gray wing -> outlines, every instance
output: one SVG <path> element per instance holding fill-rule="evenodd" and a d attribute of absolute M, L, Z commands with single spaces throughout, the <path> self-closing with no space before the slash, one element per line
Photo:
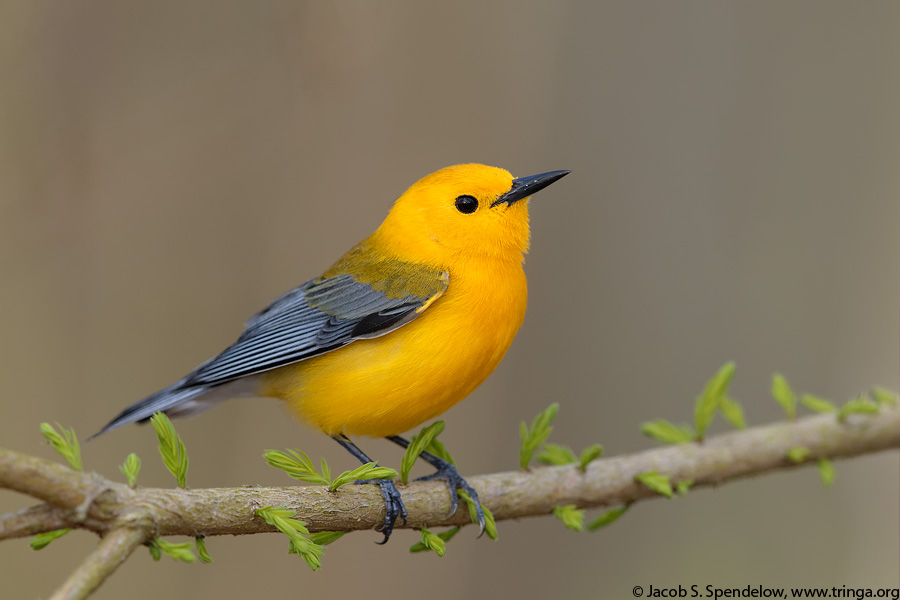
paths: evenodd
<path fill-rule="evenodd" d="M 409 322 L 447 289 L 447 276 L 436 278 L 433 292 L 429 297 L 407 296 L 394 299 L 368 285 L 354 280 L 350 275 L 344 274 L 332 278 L 312 280 L 284 295 L 248 321 L 246 330 L 232 346 L 188 376 L 184 385 L 216 385 L 315 356 L 343 346 L 355 340 L 383 335 Z"/>
<path fill-rule="evenodd" d="M 411 321 L 446 291 L 449 278 L 446 271 L 432 276 L 419 276 L 415 288 L 420 292 L 393 298 L 372 285 L 358 282 L 347 274 L 313 280 L 283 295 L 247 322 L 245 331 L 234 344 L 172 385 L 126 408 L 92 438 L 126 424 L 146 420 L 157 412 L 166 412 L 174 416 L 199 412 L 212 404 L 210 390 L 238 379 L 302 360 L 342 347 L 356 340 L 384 335 Z M 410 290 L 413 286 L 399 286 L 403 290 Z"/>

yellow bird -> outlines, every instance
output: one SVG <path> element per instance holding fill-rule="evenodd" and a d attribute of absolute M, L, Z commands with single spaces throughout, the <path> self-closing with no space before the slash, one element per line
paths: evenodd
<path fill-rule="evenodd" d="M 246 323 L 246 329 L 234 344 L 174 384 L 130 406 L 107 424 L 96 436 L 129 423 L 144 421 L 159 411 L 174 417 L 197 413 L 225 399 L 237 397 L 272 397 L 282 399 L 300 420 L 318 428 L 335 439 L 363 463 L 371 461 L 347 436 L 385 437 L 405 447 L 409 442 L 398 435 L 439 415 L 472 392 L 490 375 L 507 351 L 524 318 L 528 291 L 522 264 L 529 245 L 528 197 L 570 173 L 555 171 L 515 179 L 505 170 L 476 163 L 446 167 L 419 180 L 400 197 L 381 226 L 320 276 L 284 294 Z M 421 456 L 438 470 L 426 478 L 444 480 L 449 484 L 453 513 L 458 505 L 457 487 L 474 499 L 482 529 L 485 521 L 477 495 L 451 464 L 427 452 Z M 393 481 L 378 481 L 387 506 L 382 531 L 386 543 L 398 515 L 406 520 L 406 511 Z"/>

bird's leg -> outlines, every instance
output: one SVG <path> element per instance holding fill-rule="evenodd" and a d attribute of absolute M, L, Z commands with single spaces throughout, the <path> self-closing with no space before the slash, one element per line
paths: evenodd
<path fill-rule="evenodd" d="M 485 532 L 486 522 L 483 509 L 475 489 L 471 487 L 459 473 L 453 464 L 424 450 L 419 456 L 437 469 L 434 473 L 416 479 L 416 481 L 441 480 L 447 482 L 450 493 L 451 505 L 450 516 L 454 515 L 458 507 L 458 498 L 457 489 L 461 489 L 473 500 L 477 519 L 480 529 L 480 535 Z M 409 441 L 399 436 L 388 436 L 387 439 L 405 448 L 411 445 Z"/>
<path fill-rule="evenodd" d="M 401 496 L 393 481 L 384 479 L 369 479 L 367 480 L 357 480 L 354 484 L 379 484 L 385 503 L 386 513 L 382 528 L 384 539 L 378 544 L 383 544 L 387 542 L 393 530 L 395 521 L 399 515 L 405 524 L 407 517 L 407 511 L 402 501 Z M 336 441 L 356 458 L 364 464 L 374 462 L 344 435 L 332 436 Z"/>

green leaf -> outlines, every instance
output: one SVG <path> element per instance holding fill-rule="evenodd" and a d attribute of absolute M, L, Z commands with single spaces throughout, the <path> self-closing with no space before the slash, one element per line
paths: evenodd
<path fill-rule="evenodd" d="M 57 539 L 69 533 L 72 529 L 61 529 L 42 533 L 35 535 L 30 542 L 30 547 L 34 550 L 41 550 Z"/>
<path fill-rule="evenodd" d="M 641 424 L 641 431 L 644 435 L 665 443 L 676 444 L 690 442 L 694 440 L 694 433 L 691 427 L 687 425 L 676 425 L 664 419 L 658 419 L 654 421 L 645 422 Z"/>
<path fill-rule="evenodd" d="M 879 411 L 879 405 L 868 399 L 860 396 L 844 404 L 838 411 L 838 420 L 844 421 L 850 414 L 877 414 Z"/>
<path fill-rule="evenodd" d="M 735 371 L 735 362 L 729 362 L 722 366 L 714 376 L 707 382 L 703 394 L 696 399 L 694 416 L 697 441 L 703 441 L 705 433 L 714 418 L 722 397 L 726 394 L 728 387 Z"/>
<path fill-rule="evenodd" d="M 798 463 L 804 462 L 810 454 L 810 450 L 807 447 L 798 446 L 790 449 L 786 452 L 786 456 L 791 462 Z"/>
<path fill-rule="evenodd" d="M 332 481 L 330 477 L 331 471 L 324 458 L 321 461 L 322 474 L 318 472 L 309 457 L 302 451 L 290 449 L 286 452 L 275 450 L 268 450 L 263 453 L 269 465 L 284 471 L 293 478 L 309 483 L 325 485 L 333 492 L 342 486 L 361 479 L 390 479 L 397 476 L 396 470 L 377 466 L 375 462 L 366 463 L 355 469 L 341 473 Z"/>
<path fill-rule="evenodd" d="M 606 526 L 614 522 L 626 512 L 629 508 L 630 504 L 610 509 L 604 512 L 590 522 L 587 527 L 590 532 Z"/>
<path fill-rule="evenodd" d="M 439 420 L 424 428 L 415 436 L 412 439 L 401 461 L 400 479 L 403 484 L 407 483 L 409 474 L 414 464 L 420 455 L 444 429 L 445 425 L 444 421 Z"/>
<path fill-rule="evenodd" d="M 878 386 L 873 386 L 870 391 L 870 395 L 877 403 L 887 405 L 894 405 L 898 403 L 898 396 L 893 392 L 885 388 Z"/>
<path fill-rule="evenodd" d="M 392 479 L 398 475 L 396 470 L 384 467 L 378 467 L 376 462 L 369 462 L 353 470 L 341 473 L 329 486 L 330 491 L 334 492 L 342 486 L 358 480 L 383 479 Z"/>
<path fill-rule="evenodd" d="M 147 542 L 147 548 L 150 552 L 150 556 L 157 561 L 162 557 L 162 552 L 154 539 Z"/>
<path fill-rule="evenodd" d="M 163 461 L 168 470 L 175 476 L 179 487 L 184 488 L 186 484 L 186 476 L 188 469 L 188 460 L 183 442 L 175 430 L 168 416 L 163 413 L 156 413 L 150 419 L 158 438 L 158 448 Z"/>
<path fill-rule="evenodd" d="M 559 466 L 573 463 L 578 461 L 578 459 L 573 451 L 569 447 L 551 443 L 545 443 L 538 454 L 537 460 L 545 464 Z"/>
<path fill-rule="evenodd" d="M 426 450 L 432 454 L 454 465 L 455 465 L 455 462 L 444 444 L 439 440 L 435 438 L 431 442 L 427 447 Z"/>
<path fill-rule="evenodd" d="M 416 543 L 408 550 L 412 553 L 433 550 L 441 557 L 445 555 L 445 544 L 449 541 L 460 531 L 460 527 L 457 526 L 445 531 L 435 534 L 424 529 L 422 531 L 422 537 L 423 541 Z M 432 542 L 437 546 L 441 546 L 441 551 L 439 551 L 425 542 L 426 533 Z M 439 538 L 434 541 L 434 537 Z"/>
<path fill-rule="evenodd" d="M 173 559 L 188 563 L 193 563 L 196 559 L 191 548 L 191 542 L 179 543 L 170 543 L 158 537 L 155 541 L 156 545 L 161 552 Z"/>
<path fill-rule="evenodd" d="M 148 542 L 147 544 L 149 552 L 154 561 L 158 561 L 161 559 L 162 553 L 160 548 L 155 539 Z"/>
<path fill-rule="evenodd" d="M 196 537 L 195 540 L 197 551 L 198 556 L 201 562 L 206 563 L 211 563 L 212 559 L 210 555 L 206 546 L 205 541 L 203 537 Z"/>
<path fill-rule="evenodd" d="M 491 540 L 498 540 L 498 533 L 494 516 L 488 507 L 482 504 L 482 508 L 485 518 L 485 533 Z M 466 502 L 472 523 L 478 524 L 478 520 L 474 502 L 464 490 L 458 490 L 458 497 Z"/>
<path fill-rule="evenodd" d="M 573 503 L 572 505 L 558 506 L 554 508 L 553 514 L 557 518 L 568 528 L 574 531 L 583 531 L 584 527 L 584 523 L 585 511 L 576 507 Z"/>
<path fill-rule="evenodd" d="M 665 496 L 670 499 L 674 496 L 669 477 L 661 474 L 655 471 L 649 471 L 651 472 L 641 473 L 634 478 L 650 490 Z"/>
<path fill-rule="evenodd" d="M 809 409 L 818 413 L 832 412 L 836 410 L 835 405 L 829 401 L 811 394 L 803 394 L 800 399 L 800 402 Z"/>
<path fill-rule="evenodd" d="M 74 470 L 79 471 L 83 470 L 80 448 L 74 429 L 66 429 L 57 423 L 61 433 L 59 433 L 48 423 L 40 423 L 40 431 L 57 453 L 59 453 L 69 464 Z"/>
<path fill-rule="evenodd" d="M 286 453 L 278 450 L 266 450 L 263 455 L 269 465 L 280 469 L 284 471 L 291 477 L 308 483 L 312 483 L 324 485 L 330 485 L 331 481 L 316 471 L 315 467 L 309 457 L 304 452 L 292 449 L 288 449 Z"/>
<path fill-rule="evenodd" d="M 527 469 L 530 462 L 535 451 L 547 438 L 553 429 L 551 425 L 557 414 L 559 409 L 559 403 L 554 403 L 534 418 L 529 429 L 523 421 L 520 425 L 520 436 L 521 440 L 520 453 L 520 464 L 522 469 Z"/>
<path fill-rule="evenodd" d="M 344 536 L 348 532 L 340 531 L 324 531 L 322 532 L 312 533 L 308 538 L 310 542 L 323 546 L 329 545 Z"/>
<path fill-rule="evenodd" d="M 269 506 L 256 509 L 256 515 L 261 517 L 269 524 L 275 527 L 289 537 L 289 553 L 299 554 L 313 571 L 321 567 L 321 559 L 324 554 L 324 547 L 310 540 L 310 533 L 306 527 L 306 523 L 300 520 L 292 518 L 296 515 L 295 511 L 280 507 Z"/>
<path fill-rule="evenodd" d="M 728 396 L 722 396 L 719 403 L 719 408 L 724 418 L 733 426 L 737 429 L 746 429 L 746 424 L 743 409 L 740 403 L 736 400 Z"/>
<path fill-rule="evenodd" d="M 797 400 L 796 395 L 792 389 L 784 376 L 779 373 L 773 375 L 771 391 L 773 397 L 783 408 L 788 418 L 793 419 L 796 415 L 796 406 Z"/>
<path fill-rule="evenodd" d="M 686 495 L 692 485 L 693 485 L 694 481 L 693 479 L 688 479 L 684 480 L 680 480 L 676 482 L 676 492 L 682 496 Z"/>
<path fill-rule="evenodd" d="M 579 462 L 579 469 L 584 472 L 588 464 L 599 458 L 602 454 L 603 450 L 603 446 L 600 444 L 592 444 L 592 445 L 582 450 Z"/>
<path fill-rule="evenodd" d="M 821 479 L 823 483 L 826 487 L 832 485 L 836 476 L 836 472 L 832 462 L 825 458 L 820 458 L 818 461 L 818 468 Z"/>
<path fill-rule="evenodd" d="M 141 459 L 134 453 L 130 453 L 123 464 L 119 466 L 119 470 L 125 475 L 129 486 L 133 488 L 136 486 L 136 482 L 141 466 Z"/>

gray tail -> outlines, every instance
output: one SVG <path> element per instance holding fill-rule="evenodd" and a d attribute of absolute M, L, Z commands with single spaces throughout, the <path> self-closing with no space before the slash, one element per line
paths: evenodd
<path fill-rule="evenodd" d="M 153 394 L 127 408 L 114 418 L 98 432 L 88 439 L 93 439 L 105 433 L 131 423 L 145 421 L 158 412 L 169 412 L 173 414 L 190 412 L 188 408 L 193 404 L 194 399 L 210 390 L 207 386 L 190 387 L 183 387 L 185 379 L 177 382 L 171 386 Z"/>

